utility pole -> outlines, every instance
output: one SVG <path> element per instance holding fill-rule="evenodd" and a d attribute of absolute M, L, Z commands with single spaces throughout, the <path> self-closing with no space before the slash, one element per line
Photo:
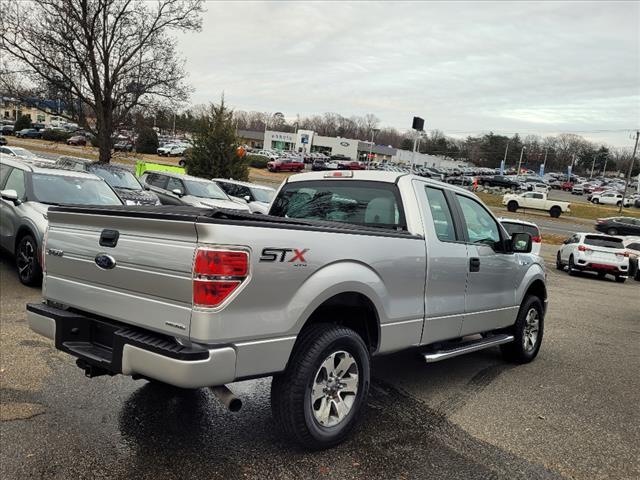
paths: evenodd
<path fill-rule="evenodd" d="M 619 209 L 620 214 L 623 208 L 624 202 L 626 198 L 627 189 L 630 182 L 636 154 L 638 145 L 638 141 L 640 136 L 640 131 L 636 131 L 635 145 L 634 148 L 629 168 L 625 184 L 625 187 L 622 200 Z"/>
<path fill-rule="evenodd" d="M 596 157 L 594 156 L 592 164 L 592 168 L 590 174 L 590 178 L 589 176 L 590 180 L 593 176 L 595 165 L 595 163 Z"/>

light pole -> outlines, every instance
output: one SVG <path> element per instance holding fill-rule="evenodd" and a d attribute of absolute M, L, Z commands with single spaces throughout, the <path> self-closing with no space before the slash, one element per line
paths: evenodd
<path fill-rule="evenodd" d="M 519 161 L 518 165 L 518 169 L 516 175 L 519 176 L 520 176 L 522 160 L 523 158 L 523 154 L 526 148 L 527 147 L 523 145 L 523 147 L 522 147 Z"/>
<path fill-rule="evenodd" d="M 366 169 L 369 170 L 369 167 L 370 161 L 372 157 L 372 150 L 376 133 L 379 132 L 379 129 L 373 128 L 371 130 L 371 140 L 369 154 L 367 158 L 367 162 Z"/>
<path fill-rule="evenodd" d="M 636 135 L 635 144 L 628 172 L 625 184 L 625 187 L 622 200 L 620 204 L 619 210 L 620 214 L 622 211 L 627 192 L 628 186 L 630 182 L 636 154 L 638 145 L 638 141 L 640 137 L 640 131 L 636 131 Z"/>
<path fill-rule="evenodd" d="M 503 160 L 501 169 L 500 174 L 503 175 L 506 168 L 506 162 L 509 144 L 510 142 L 510 140 L 508 140 L 506 146 Z"/>

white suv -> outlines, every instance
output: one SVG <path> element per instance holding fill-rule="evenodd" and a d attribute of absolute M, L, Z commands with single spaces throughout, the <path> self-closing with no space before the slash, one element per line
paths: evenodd
<path fill-rule="evenodd" d="M 617 282 L 624 283 L 629 273 L 629 254 L 625 249 L 622 238 L 602 234 L 588 233 L 576 233 L 564 242 L 557 254 L 556 264 L 557 270 L 564 270 L 566 265 L 570 275 L 574 275 L 578 272 L 584 271 L 595 272 L 602 278 L 609 274 L 613 275 Z"/>

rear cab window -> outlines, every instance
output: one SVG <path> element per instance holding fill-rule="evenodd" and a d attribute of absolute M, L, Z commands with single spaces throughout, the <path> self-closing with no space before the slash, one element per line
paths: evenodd
<path fill-rule="evenodd" d="M 397 230 L 407 230 L 406 223 L 398 188 L 395 184 L 384 182 L 349 180 L 320 180 L 316 181 L 293 182 L 285 184 L 274 201 L 269 215 L 290 218 L 338 222 Z"/>
<path fill-rule="evenodd" d="M 533 237 L 539 237 L 540 233 L 538 228 L 534 226 L 517 223 L 512 222 L 502 221 L 502 225 L 511 237 L 514 233 L 527 233 Z"/>

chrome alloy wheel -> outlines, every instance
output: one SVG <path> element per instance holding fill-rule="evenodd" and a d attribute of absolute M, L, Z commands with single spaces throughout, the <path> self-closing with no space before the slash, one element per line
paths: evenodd
<path fill-rule="evenodd" d="M 349 414 L 357 397 L 358 389 L 358 366 L 352 355 L 344 351 L 337 351 L 329 355 L 321 364 L 316 374 L 311 389 L 311 405 L 314 417 L 319 424 L 324 427 L 332 427 L 343 421 Z"/>
<path fill-rule="evenodd" d="M 535 347 L 537 341 L 539 330 L 539 314 L 537 309 L 531 308 L 526 315 L 524 328 L 523 335 L 523 347 L 526 352 L 531 352 Z"/>

